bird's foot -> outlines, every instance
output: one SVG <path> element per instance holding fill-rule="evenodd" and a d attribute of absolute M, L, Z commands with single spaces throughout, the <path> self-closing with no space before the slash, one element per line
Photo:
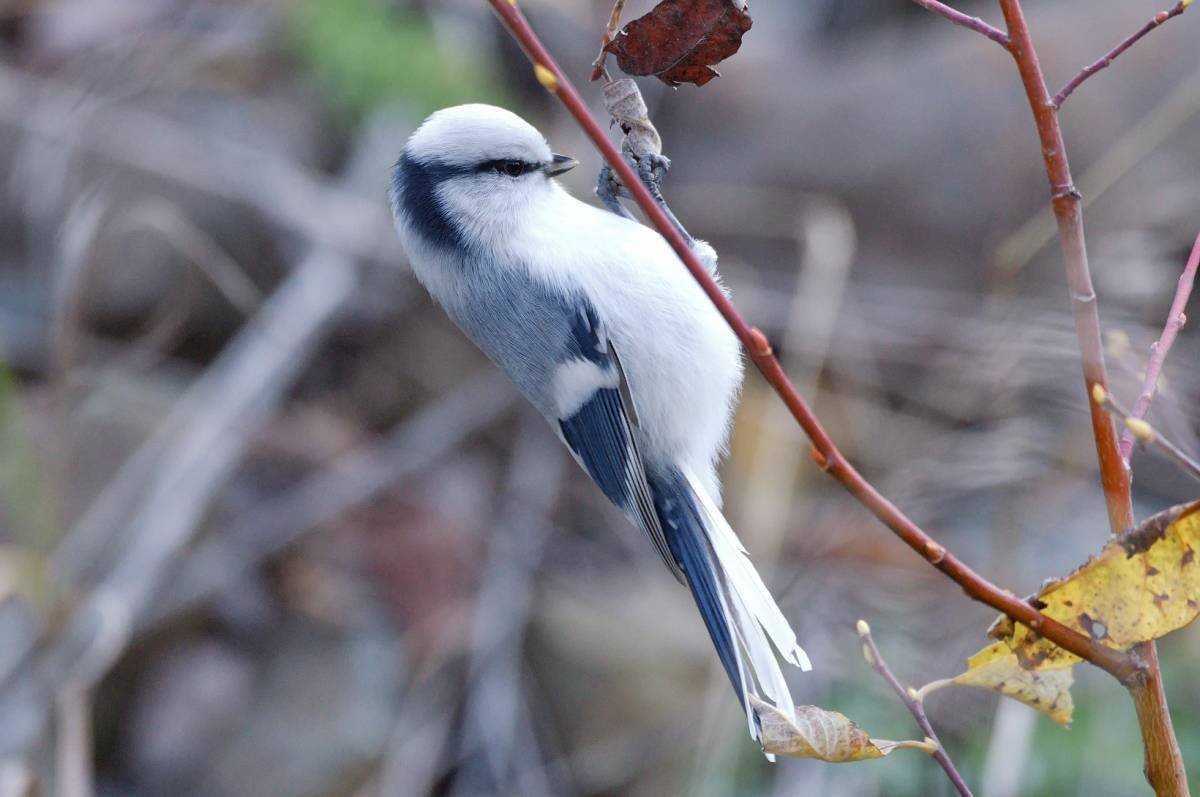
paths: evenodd
<path fill-rule="evenodd" d="M 608 164 L 604 164 L 600 170 L 595 191 L 597 196 L 610 211 L 625 218 L 632 218 L 631 214 L 621 205 L 620 199 L 629 196 L 619 179 Z"/>
<path fill-rule="evenodd" d="M 661 183 L 670 169 L 671 161 L 665 156 L 660 154 L 648 153 L 642 155 L 633 161 L 634 165 L 639 177 L 659 205 L 665 209 L 666 203 L 661 191 Z"/>

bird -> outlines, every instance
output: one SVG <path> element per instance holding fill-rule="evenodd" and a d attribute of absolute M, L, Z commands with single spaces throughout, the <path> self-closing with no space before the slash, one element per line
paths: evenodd
<path fill-rule="evenodd" d="M 466 104 L 435 111 L 409 137 L 391 173 L 389 196 L 395 225 L 414 274 L 445 313 L 539 411 L 599 489 L 648 538 L 669 571 L 690 590 L 724 670 L 746 715 L 751 738 L 760 739 L 752 696 L 795 718 L 794 702 L 776 654 L 804 671 L 812 669 L 809 659 L 722 512 L 717 466 L 726 446 L 743 375 L 742 354 L 736 337 L 662 235 L 640 223 L 573 197 L 554 179 L 577 165 L 577 159 L 554 153 L 538 130 L 511 111 L 486 104 Z M 697 238 L 691 245 L 716 279 L 716 252 Z"/>

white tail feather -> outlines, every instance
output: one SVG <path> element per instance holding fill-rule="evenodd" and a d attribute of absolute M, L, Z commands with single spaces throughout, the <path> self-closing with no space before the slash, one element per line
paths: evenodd
<path fill-rule="evenodd" d="M 698 501 L 709 543 L 717 566 L 722 606 L 733 633 L 751 735 L 757 738 L 755 721 L 748 702 L 748 695 L 761 693 L 790 718 L 795 719 L 794 704 L 771 643 L 786 660 L 806 671 L 811 669 L 810 659 L 798 644 L 795 634 L 754 567 L 740 541 L 698 479 L 690 471 L 684 470 L 684 475 Z"/>

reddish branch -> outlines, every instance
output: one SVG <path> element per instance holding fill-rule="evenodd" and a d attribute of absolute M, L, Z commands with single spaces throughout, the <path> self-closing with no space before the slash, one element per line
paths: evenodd
<path fill-rule="evenodd" d="M 1096 297 L 1092 283 L 1085 245 L 1080 196 L 1074 185 L 1056 110 L 1052 105 L 1035 49 L 1018 0 L 999 0 L 1009 29 L 1011 52 L 1014 58 L 1034 116 L 1051 191 L 1053 209 L 1064 259 L 1087 393 L 1090 398 L 1096 385 L 1108 390 Z M 1119 454 L 1115 429 L 1109 416 L 1093 402 L 1088 401 L 1111 529 L 1116 533 L 1133 525 L 1129 491 L 1129 475 Z"/>
<path fill-rule="evenodd" d="M 1169 10 L 1159 12 L 1139 30 L 1122 41 L 1100 59 L 1085 67 L 1069 81 L 1054 97 L 1052 101 L 1055 108 L 1060 108 L 1067 98 L 1081 84 L 1096 73 L 1109 66 L 1118 57 L 1144 36 L 1170 19 L 1183 13 L 1193 0 L 1182 0 Z"/>
<path fill-rule="evenodd" d="M 812 442 L 814 459 L 905 543 L 963 588 L 967 595 L 1034 629 L 1054 643 L 1109 672 L 1124 683 L 1139 678 L 1141 663 L 1124 653 L 1102 645 L 1043 614 L 1028 603 L 984 579 L 914 523 L 869 483 L 845 458 L 786 375 L 763 333 L 746 323 L 709 274 L 707 270 L 625 160 L 527 22 L 513 0 L 487 0 L 532 61 L 536 76 L 566 107 L 615 172 L 653 226 L 664 236 L 740 339 L 759 370 L 781 398 Z"/>
<path fill-rule="evenodd" d="M 1087 391 L 1089 400 L 1099 387 L 1108 393 L 1096 298 L 1091 281 L 1085 245 L 1080 196 L 1073 184 L 1056 108 L 1049 95 L 1020 0 L 999 0 L 1009 34 L 1009 49 L 1015 59 L 1040 138 L 1067 275 Z M 1125 682 L 1136 709 L 1145 752 L 1144 767 L 1146 778 L 1159 796 L 1181 797 L 1189 794 L 1183 759 L 1173 729 L 1163 687 L 1155 644 L 1151 641 L 1137 645 L 1130 653 L 1144 665 L 1138 677 Z M 1112 421 L 1097 402 L 1088 400 L 1102 483 L 1113 534 L 1133 526 L 1129 471 L 1122 459 Z"/>
<path fill-rule="evenodd" d="M 1009 45 L 1009 37 L 1002 31 L 990 25 L 978 17 L 970 17 L 936 0 L 914 0 L 915 3 L 932 12 L 940 15 L 953 23 L 976 31 L 1007 49 Z"/>
<path fill-rule="evenodd" d="M 955 788 L 962 797 L 972 797 L 972 793 L 946 752 L 925 712 L 923 700 L 914 690 L 907 689 L 900 683 L 880 653 L 870 631 L 869 625 L 865 621 L 859 620 L 857 629 L 864 646 L 865 657 L 870 665 L 889 685 L 908 709 L 927 738 L 937 745 L 937 752 L 932 755 L 941 766 Z"/>
<path fill-rule="evenodd" d="M 1133 406 L 1130 416 L 1135 419 L 1144 419 L 1156 392 L 1160 374 L 1167 355 L 1186 321 L 1185 310 L 1193 288 L 1200 262 L 1200 235 L 1198 235 L 1177 285 L 1176 292 L 1161 336 L 1153 345 L 1141 391 Z M 1134 443 L 1133 430 L 1126 429 L 1120 440 L 1120 453 L 1127 466 Z"/>

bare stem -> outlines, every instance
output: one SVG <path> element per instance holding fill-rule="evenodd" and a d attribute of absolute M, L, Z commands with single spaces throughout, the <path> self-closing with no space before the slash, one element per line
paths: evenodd
<path fill-rule="evenodd" d="M 1143 37 L 1170 19 L 1182 14 L 1193 0 L 1181 0 L 1169 10 L 1159 12 L 1140 29 L 1123 40 L 1101 58 L 1081 69 L 1054 97 L 1052 101 L 1055 108 L 1061 108 L 1068 96 L 1072 93 L 1085 81 L 1096 73 L 1109 66 L 1118 57 Z"/>
<path fill-rule="evenodd" d="M 606 46 L 612 41 L 620 27 L 620 20 L 626 0 L 615 0 L 608 24 L 602 37 L 601 47 L 597 57 L 592 65 L 593 69 L 590 78 L 593 82 L 603 77 L 606 81 L 610 79 L 606 64 L 607 56 Z"/>
<path fill-rule="evenodd" d="M 970 17 L 936 0 L 913 0 L 916 4 L 947 19 L 953 23 L 975 31 L 983 35 L 1007 49 L 1009 45 L 1009 39 L 1008 35 L 977 17 Z"/>
<path fill-rule="evenodd" d="M 1049 94 L 1020 0 L 999 0 L 1009 33 L 1009 48 L 1017 66 L 1039 134 L 1066 271 L 1087 393 L 1092 396 L 1097 386 L 1108 392 L 1096 297 L 1091 279 L 1086 250 L 1080 196 L 1073 183 L 1056 107 Z M 1145 775 L 1159 797 L 1189 795 L 1182 755 L 1175 737 L 1162 686 L 1155 645 L 1152 641 L 1136 645 L 1131 654 L 1144 665 L 1137 677 L 1123 680 L 1137 709 L 1145 754 Z M 1116 433 L 1109 415 L 1092 400 L 1089 404 L 1102 484 L 1113 534 L 1133 526 L 1129 471 L 1120 454 Z"/>
<path fill-rule="evenodd" d="M 1200 264 L 1200 235 L 1198 235 L 1184 269 L 1179 278 L 1176 291 L 1162 334 L 1153 346 L 1140 393 L 1129 416 L 1135 419 L 1145 418 L 1157 389 L 1159 377 L 1167 355 L 1186 322 L 1185 310 L 1192 291 Z M 1123 433 L 1120 442 L 1120 453 L 1127 467 L 1132 452 L 1134 433 L 1130 428 Z"/>
<path fill-rule="evenodd" d="M 534 63 L 534 72 L 540 82 L 561 101 L 613 169 L 654 228 L 663 235 L 742 342 L 756 366 L 783 401 L 812 442 L 814 460 L 905 543 L 956 583 L 973 599 L 986 604 L 1018 622 L 1036 629 L 1046 638 L 1126 682 L 1140 675 L 1141 663 L 1125 654 L 1102 645 L 1045 615 L 1025 601 L 991 583 L 962 562 L 891 503 L 847 461 L 785 373 L 763 333 L 743 319 L 623 157 L 534 32 L 517 6 L 508 0 L 486 0 Z M 1104 420 L 1112 431 L 1107 415 L 1097 410 Z"/>
<path fill-rule="evenodd" d="M 972 793 L 963 778 L 946 752 L 926 714 L 923 703 L 923 695 L 915 690 L 906 688 L 901 684 L 885 661 L 872 637 L 869 626 L 865 621 L 859 620 L 856 628 L 864 647 L 864 656 L 872 667 L 890 686 L 913 716 L 925 736 L 936 744 L 937 750 L 932 754 L 960 795 L 964 797 L 972 797 Z"/>

